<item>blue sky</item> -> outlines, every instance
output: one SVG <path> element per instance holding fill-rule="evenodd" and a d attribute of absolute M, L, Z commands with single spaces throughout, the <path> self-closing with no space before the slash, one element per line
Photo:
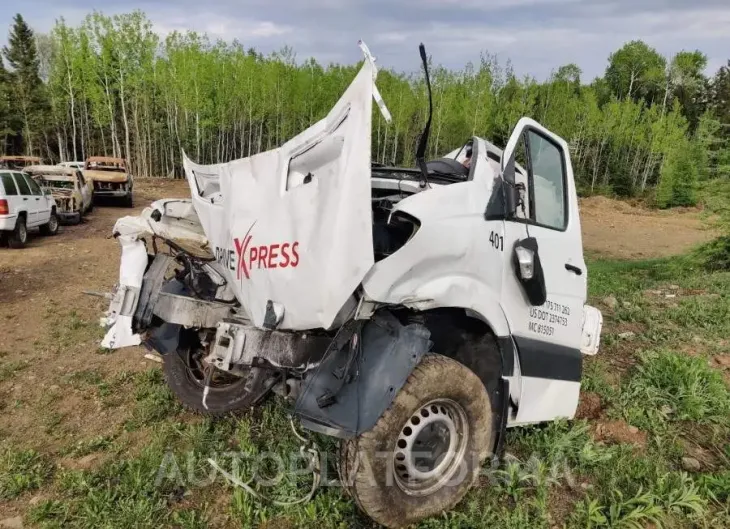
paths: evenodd
<path fill-rule="evenodd" d="M 189 29 L 207 33 L 213 39 L 237 40 L 267 53 L 290 44 L 300 60 L 312 55 L 320 61 L 354 62 L 362 57 L 356 43 L 361 38 L 368 44 L 380 64 L 401 71 L 415 71 L 418 67 L 417 44 L 423 41 L 435 62 L 451 67 L 461 67 L 468 61 L 478 62 L 482 50 L 495 54 L 503 65 L 510 58 L 517 75 L 531 74 L 542 80 L 557 66 L 573 62 L 581 67 L 586 81 L 604 72 L 608 55 L 626 41 L 641 38 L 667 57 L 683 49 L 700 49 L 709 56 L 708 75 L 730 60 L 730 0 L 275 0 L 27 0 L 11 4 L 9 0 L 2 0 L 0 11 L 0 41 L 7 40 L 7 29 L 16 10 L 20 11 L 34 29 L 45 33 L 61 15 L 71 24 L 79 23 L 93 8 L 111 14 L 140 9 L 146 13 L 160 34 Z"/>

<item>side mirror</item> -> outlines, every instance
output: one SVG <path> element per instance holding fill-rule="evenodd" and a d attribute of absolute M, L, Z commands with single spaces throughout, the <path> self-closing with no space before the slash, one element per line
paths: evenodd
<path fill-rule="evenodd" d="M 546 287 L 544 276 L 539 256 L 537 240 L 533 237 L 529 237 L 516 243 L 514 249 L 514 262 L 515 272 L 530 302 L 534 306 L 539 306 L 544 304 L 547 298 Z"/>

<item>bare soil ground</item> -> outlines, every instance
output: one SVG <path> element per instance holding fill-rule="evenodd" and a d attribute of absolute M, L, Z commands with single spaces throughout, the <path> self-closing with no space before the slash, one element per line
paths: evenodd
<path fill-rule="evenodd" d="M 640 206 L 599 196 L 595 196 L 580 200 L 581 220 L 584 246 L 587 252 L 601 256 L 622 259 L 647 259 L 682 254 L 694 247 L 715 237 L 717 233 L 700 218 L 700 212 L 695 208 L 678 208 L 662 211 L 650 210 Z"/>
<path fill-rule="evenodd" d="M 127 418 L 124 409 L 103 409 L 100 403 L 89 397 L 85 387 L 74 383 L 85 377 L 115 376 L 149 367 L 149 361 L 142 360 L 142 349 L 132 348 L 115 353 L 113 361 L 99 350 L 99 339 L 102 334 L 98 324 L 108 302 L 102 298 L 85 295 L 83 291 L 109 292 L 117 281 L 120 251 L 117 243 L 110 234 L 117 217 L 136 214 L 158 197 L 190 196 L 185 181 L 153 180 L 138 182 L 134 208 L 96 207 L 80 225 L 61 227 L 57 236 L 47 238 L 33 233 L 27 247 L 21 250 L 0 249 L 0 410 L 0 439 L 22 440 L 35 449 L 52 450 L 84 438 L 102 435 L 114 429 Z"/>
<path fill-rule="evenodd" d="M 184 180 L 138 180 L 134 209 L 97 206 L 81 225 L 63 227 L 56 237 L 33 236 L 24 250 L 0 249 L 0 443 L 25 446 L 53 456 L 60 467 L 75 468 L 99 464 L 103 458 L 74 457 L 74 447 L 110 436 L 130 450 L 144 442 L 144 430 L 126 431 L 123 426 L 130 418 L 134 402 L 126 379 L 155 365 L 143 358 L 143 349 L 129 348 L 106 355 L 98 346 L 102 333 L 97 322 L 108 304 L 105 299 L 85 295 L 82 291 L 110 292 L 117 279 L 120 252 L 117 242 L 110 237 L 113 224 L 118 217 L 137 213 L 156 198 L 190 196 Z M 594 197 L 581 202 L 584 243 L 588 251 L 602 256 L 626 259 L 657 257 L 678 254 L 711 238 L 714 233 L 705 227 L 696 210 L 655 212 L 600 197 Z M 22 500 L 0 501 L 0 519 L 25 512 L 28 498 Z M 603 425 L 601 436 L 607 438 L 618 437 L 613 424 Z M 600 413 L 600 402 L 584 412 L 585 417 L 596 418 Z M 631 430 L 625 434 L 630 438 L 637 434 Z"/>

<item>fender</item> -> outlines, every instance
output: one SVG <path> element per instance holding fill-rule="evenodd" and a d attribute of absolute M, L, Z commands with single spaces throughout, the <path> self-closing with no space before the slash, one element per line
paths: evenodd
<path fill-rule="evenodd" d="M 341 438 L 352 438 L 372 428 L 383 413 L 387 410 L 415 367 L 431 347 L 430 333 L 425 326 L 418 324 L 403 325 L 387 310 L 377 312 L 369 321 L 352 320 L 342 327 L 313 376 L 308 377 L 303 388 L 296 401 L 294 410 L 305 428 L 324 434 Z"/>
<path fill-rule="evenodd" d="M 377 291 L 373 282 L 363 282 L 363 288 L 370 299 L 378 302 L 404 306 L 417 310 L 426 310 L 445 307 L 460 307 L 478 314 L 480 319 L 489 325 L 496 337 L 510 336 L 510 327 L 499 303 L 499 294 L 488 285 L 474 278 L 461 275 L 455 275 L 445 274 L 414 286 L 411 278 L 405 278 L 389 287 L 388 291 Z"/>

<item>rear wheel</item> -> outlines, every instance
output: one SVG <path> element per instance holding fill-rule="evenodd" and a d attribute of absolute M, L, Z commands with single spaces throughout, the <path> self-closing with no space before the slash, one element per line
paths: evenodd
<path fill-rule="evenodd" d="M 58 231 L 59 225 L 59 221 L 55 211 L 50 214 L 49 223 L 40 226 L 40 230 L 42 234 L 47 235 L 56 235 Z"/>
<path fill-rule="evenodd" d="M 131 208 L 133 207 L 133 196 L 131 192 L 128 195 L 123 198 L 123 203 L 124 207 Z"/>
<path fill-rule="evenodd" d="M 17 220 L 15 228 L 10 234 L 8 238 L 8 243 L 11 248 L 22 248 L 26 245 L 28 237 L 26 222 L 25 217 L 21 216 Z"/>
<path fill-rule="evenodd" d="M 343 483 L 363 511 L 375 521 L 388 527 L 402 527 L 450 509 L 462 499 L 478 475 L 482 462 L 491 453 L 492 431 L 492 410 L 487 392 L 481 380 L 469 369 L 455 360 L 440 355 L 428 354 L 415 369 L 391 405 L 372 429 L 355 439 L 343 441 L 340 450 L 340 470 Z"/>
<path fill-rule="evenodd" d="M 197 344 L 190 347 L 181 347 L 177 351 L 163 355 L 163 372 L 167 383 L 172 391 L 188 409 L 210 416 L 218 416 L 247 409 L 254 405 L 260 396 L 264 381 L 263 373 L 257 374 L 247 389 L 248 378 L 236 376 L 217 369 L 203 361 L 206 351 Z M 210 381 L 210 388 L 206 401 L 206 406 L 202 405 L 206 374 L 213 369 Z"/>

